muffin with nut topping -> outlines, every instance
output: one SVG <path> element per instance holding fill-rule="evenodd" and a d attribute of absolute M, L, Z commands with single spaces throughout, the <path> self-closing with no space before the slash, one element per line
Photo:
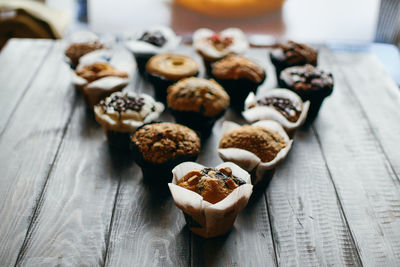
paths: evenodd
<path fill-rule="evenodd" d="M 250 92 L 256 92 L 258 87 L 264 82 L 266 75 L 264 68 L 256 62 L 242 56 L 234 55 L 230 55 L 225 58 L 216 62 L 212 66 L 212 75 L 222 86 L 228 93 L 231 99 L 231 107 L 238 111 L 242 111 L 244 107 L 244 101 Z"/>
<path fill-rule="evenodd" d="M 164 110 L 164 106 L 161 102 L 156 102 L 152 97 L 146 94 L 141 94 L 122 92 L 115 92 L 110 96 L 101 101 L 94 107 L 95 119 L 102 127 L 106 135 L 108 141 L 111 146 L 126 150 L 129 150 L 130 138 L 130 134 L 143 124 L 157 120 L 159 116 Z"/>
<path fill-rule="evenodd" d="M 220 164 L 214 168 L 207 167 L 193 162 L 184 162 L 177 166 L 172 170 L 173 174 L 172 182 L 168 184 L 170 190 L 176 206 L 182 210 L 189 230 L 196 234 L 206 238 L 218 236 L 227 233 L 232 228 L 237 215 L 246 205 L 252 193 L 253 186 L 251 185 L 250 176 L 247 172 L 232 162 L 227 162 Z"/>
<path fill-rule="evenodd" d="M 167 90 L 169 86 L 181 79 L 198 75 L 199 71 L 199 67 L 196 61 L 190 57 L 185 55 L 175 54 L 160 54 L 154 56 L 150 58 L 146 65 L 146 69 L 149 80 L 152 84 L 155 90 L 155 95 L 157 99 L 165 103 L 166 101 Z"/>
<path fill-rule="evenodd" d="M 154 123 L 146 124 L 138 128 L 131 137 L 131 146 L 135 160 L 142 170 L 144 181 L 153 182 L 166 185 L 167 182 L 171 180 L 171 172 L 174 167 L 180 163 L 186 161 L 195 161 L 200 152 L 200 139 L 194 130 L 179 124 L 167 122 Z"/>
<path fill-rule="evenodd" d="M 187 126 L 201 133 L 201 137 L 204 138 L 208 137 L 216 120 L 222 117 L 229 105 L 230 101 L 229 95 L 225 91 L 218 83 L 213 80 L 209 80 L 201 78 L 192 77 L 183 79 L 168 88 L 167 102 L 169 110 L 175 118 L 177 122 Z"/>

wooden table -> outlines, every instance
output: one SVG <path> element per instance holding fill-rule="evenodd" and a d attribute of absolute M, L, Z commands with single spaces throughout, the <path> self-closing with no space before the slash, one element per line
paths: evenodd
<path fill-rule="evenodd" d="M 333 94 L 326 100 L 316 121 L 310 129 L 297 132 L 292 149 L 264 192 L 254 194 L 249 204 L 239 215 L 232 231 L 226 236 L 207 240 L 191 234 L 186 227 L 182 213 L 174 204 L 169 194 L 154 193 L 151 188 L 143 184 L 140 169 L 130 158 L 110 149 L 101 128 L 86 109 L 82 99 L 71 86 L 69 68 L 63 61 L 64 43 L 42 40 L 13 40 L 9 42 L 0 55 L 0 105 L 2 113 L 0 120 L 0 266 L 190 266 L 341 266 L 345 265 L 368 266 L 400 266 L 400 94 L 396 85 L 383 70 L 376 58 L 368 54 L 355 54 L 332 52 L 325 48 L 320 49 L 320 67 L 334 73 L 335 85 Z M 229 111 L 215 126 L 213 135 L 204 145 L 198 161 L 205 165 L 214 166 L 221 162 L 215 151 L 222 121 L 228 119 L 244 121 Z M 263 49 L 249 51 L 249 56 L 258 58 L 265 66 L 269 75 L 265 87 L 273 87 L 275 82 L 272 68 Z M 128 89 L 151 92 L 148 84 L 135 75 Z M 116 57 L 133 60 L 127 51 L 118 48 Z M 184 48 L 181 53 L 195 54 L 189 48 Z M 169 114 L 164 114 L 162 119 L 171 120 Z"/>

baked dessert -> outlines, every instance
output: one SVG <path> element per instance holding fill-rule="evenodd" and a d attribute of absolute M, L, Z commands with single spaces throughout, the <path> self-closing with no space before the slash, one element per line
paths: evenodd
<path fill-rule="evenodd" d="M 149 28 L 144 31 L 139 32 L 132 40 L 128 40 L 125 45 L 132 53 L 135 57 L 139 72 L 142 73 L 145 71 L 145 67 L 148 60 L 153 56 L 157 54 L 165 53 L 170 52 L 176 49 L 179 45 L 181 41 L 181 37 L 178 37 L 172 29 L 168 27 L 164 26 L 154 26 Z"/>
<path fill-rule="evenodd" d="M 249 45 L 246 37 L 244 33 L 240 29 L 236 28 L 229 28 L 217 33 L 209 29 L 201 28 L 194 32 L 193 37 L 193 46 L 195 50 L 199 53 L 202 58 L 208 74 L 211 74 L 211 64 L 216 61 L 223 58 L 229 54 L 242 54 L 248 49 Z"/>
<path fill-rule="evenodd" d="M 250 125 L 241 126 L 232 122 L 225 121 L 222 128 L 222 138 L 220 139 L 218 151 L 220 157 L 225 161 L 232 161 L 247 171 L 251 173 L 252 177 L 252 183 L 256 184 L 263 179 L 267 179 L 272 176 L 275 168 L 286 156 L 291 147 L 292 142 L 280 124 L 274 121 L 268 120 L 263 120 Z"/>
<path fill-rule="evenodd" d="M 279 85 L 283 87 L 280 83 L 280 75 L 281 71 L 289 67 L 294 66 L 299 66 L 307 64 L 317 66 L 317 62 L 318 52 L 311 47 L 301 43 L 297 43 L 292 41 L 288 41 L 287 43 L 282 43 L 277 45 L 277 47 L 270 52 L 270 57 L 271 61 L 275 67 L 277 78 Z"/>
<path fill-rule="evenodd" d="M 222 117 L 229 105 L 230 100 L 229 96 L 219 84 L 213 80 L 209 80 L 202 78 L 190 77 L 179 81 L 168 88 L 167 101 L 168 106 L 171 113 L 175 118 L 177 122 L 185 125 L 201 133 L 201 137 L 204 138 L 208 137 L 216 120 Z"/>
<path fill-rule="evenodd" d="M 76 89 L 81 92 L 83 96 L 88 107 L 92 109 L 94 105 L 98 103 L 102 99 L 110 95 L 114 92 L 122 90 L 128 83 L 129 76 L 127 72 L 118 70 L 110 64 L 105 62 L 98 62 L 88 65 L 84 65 L 80 64 L 77 68 L 72 77 L 72 81 Z"/>
<path fill-rule="evenodd" d="M 245 104 L 245 109 L 242 115 L 248 122 L 252 123 L 261 120 L 274 120 L 281 124 L 291 138 L 293 137 L 295 132 L 304 122 L 307 116 L 310 103 L 307 100 L 304 104 L 302 100 L 296 93 L 289 90 L 281 88 L 276 88 L 278 89 L 265 90 L 257 95 L 251 92 L 246 99 Z"/>
<path fill-rule="evenodd" d="M 263 83 L 266 77 L 265 69 L 257 63 L 242 56 L 234 55 L 230 55 L 216 62 L 212 66 L 212 75 L 218 83 L 220 83 L 230 96 L 231 100 L 231 107 L 237 111 L 242 111 L 244 107 L 244 101 L 250 92 L 256 92 L 258 87 Z"/>
<path fill-rule="evenodd" d="M 157 120 L 159 116 L 164 110 L 164 106 L 161 102 L 156 102 L 152 97 L 146 94 L 140 94 L 129 92 L 115 92 L 94 106 L 95 119 L 102 127 L 106 135 L 108 141 L 111 146 L 126 150 L 129 149 L 130 143 L 130 134 L 143 124 Z"/>
<path fill-rule="evenodd" d="M 246 205 L 251 195 L 253 186 L 251 185 L 250 174 L 235 164 L 231 162 L 222 163 L 214 168 L 209 168 L 193 162 L 184 162 L 177 166 L 172 170 L 173 176 L 172 182 L 168 184 L 175 203 L 184 213 L 187 225 L 190 230 L 196 234 L 206 238 L 218 236 L 227 233 L 231 229 L 238 214 Z"/>
<path fill-rule="evenodd" d="M 178 164 L 185 161 L 195 161 L 200 151 L 200 139 L 194 131 L 187 127 L 179 124 L 167 122 L 154 123 L 146 124 L 138 128 L 135 133 L 131 135 L 131 146 L 135 160 L 142 170 L 143 176 L 146 181 L 164 184 L 171 179 L 171 170 Z"/>
<path fill-rule="evenodd" d="M 165 103 L 166 102 L 167 88 L 174 83 L 180 79 L 193 76 L 197 76 L 199 71 L 199 66 L 195 60 L 185 55 L 175 54 L 161 54 L 151 57 L 146 66 L 146 70 L 149 77 L 149 81 L 153 84 L 155 91 L 156 98 Z"/>
<path fill-rule="evenodd" d="M 287 88 L 298 94 L 302 99 L 304 101 L 310 101 L 310 105 L 305 125 L 308 125 L 312 123 L 316 117 L 325 98 L 331 94 L 333 90 L 334 83 L 332 74 L 319 69 L 311 65 L 308 64 L 304 66 L 297 66 L 288 68 L 282 71 L 280 77 L 283 87 Z"/>

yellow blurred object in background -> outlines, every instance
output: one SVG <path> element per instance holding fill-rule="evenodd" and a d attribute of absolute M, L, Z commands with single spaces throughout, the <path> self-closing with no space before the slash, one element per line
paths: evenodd
<path fill-rule="evenodd" d="M 264 14 L 268 12 L 277 10 L 281 9 L 283 4 L 284 0 L 174 0 L 174 2 L 178 4 L 196 12 L 204 14 L 209 16 L 223 18 L 240 18 L 256 16 Z"/>

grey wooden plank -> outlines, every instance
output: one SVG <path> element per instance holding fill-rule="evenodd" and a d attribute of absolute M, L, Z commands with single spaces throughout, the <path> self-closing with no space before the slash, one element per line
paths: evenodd
<path fill-rule="evenodd" d="M 45 192 L 40 201 L 29 232 L 20 254 L 18 264 L 31 266 L 54 265 L 73 266 L 83 265 L 90 266 L 103 265 L 108 243 L 110 225 L 121 175 L 126 155 L 109 147 L 102 129 L 95 121 L 93 113 L 87 109 L 84 101 L 80 99 L 67 131 L 47 184 Z M 127 65 L 133 64 L 133 59 L 127 51 L 118 46 L 114 49 L 113 58 L 113 63 Z M 136 80 L 136 76 L 132 76 L 131 85 Z M 130 160 L 129 165 L 135 164 Z"/>
<path fill-rule="evenodd" d="M 1 220 L 0 229 L 0 266 L 9 266 L 14 264 L 28 229 L 36 204 L 40 197 L 56 155 L 67 125 L 69 121 L 75 100 L 75 92 L 70 86 L 70 75 L 68 66 L 62 63 L 63 51 L 64 47 L 61 43 L 57 42 L 44 62 L 42 67 L 12 117 L 0 140 L 1 151 L 0 156 L 0 204 L 0 216 Z M 42 53 L 34 50 L 30 53 Z"/>
<path fill-rule="evenodd" d="M 277 170 L 267 190 L 268 203 L 274 240 L 277 253 L 277 259 L 279 266 L 361 266 L 358 255 L 348 228 L 341 212 L 341 208 L 337 201 L 336 193 L 331 181 L 317 141 L 312 131 L 299 131 L 295 137 L 294 144 L 286 160 Z"/>
<path fill-rule="evenodd" d="M 320 63 L 322 68 L 333 71 L 335 79 L 335 87 L 333 95 L 326 100 L 317 119 L 314 124 L 314 128 L 335 187 L 342 207 L 360 256 L 363 265 L 368 266 L 396 266 L 400 265 L 400 208 L 400 185 L 376 138 L 370 127 L 370 123 L 367 119 L 356 98 L 352 95 L 348 84 L 344 78 L 353 79 L 357 78 L 339 70 L 344 67 L 329 59 L 336 56 L 324 50 L 321 53 Z M 384 103 L 376 102 L 377 108 L 385 109 Z"/>
<path fill-rule="evenodd" d="M 7 44 L 3 49 L 0 55 L 0 66 L 2 66 L 0 73 L 0 79 L 2 82 L 0 93 L 0 105 L 3 114 L 0 118 L 0 134 L 3 132 L 13 112 L 20 102 L 22 97 L 35 77 L 39 69 L 41 68 L 43 61 L 49 52 L 52 45 L 51 40 L 35 39 L 10 39 Z"/>
<path fill-rule="evenodd" d="M 336 70 L 344 74 L 344 80 L 349 89 L 349 94 L 354 94 L 358 105 L 361 105 L 363 112 L 370 122 L 370 127 L 377 138 L 381 146 L 396 174 L 398 179 L 400 176 L 400 151 L 399 147 L 400 125 L 400 114 L 399 110 L 400 102 L 400 90 L 387 72 L 386 72 L 376 56 L 362 53 L 352 55 L 350 58 L 347 53 L 336 53 L 332 60 L 335 65 L 342 66 Z"/>

